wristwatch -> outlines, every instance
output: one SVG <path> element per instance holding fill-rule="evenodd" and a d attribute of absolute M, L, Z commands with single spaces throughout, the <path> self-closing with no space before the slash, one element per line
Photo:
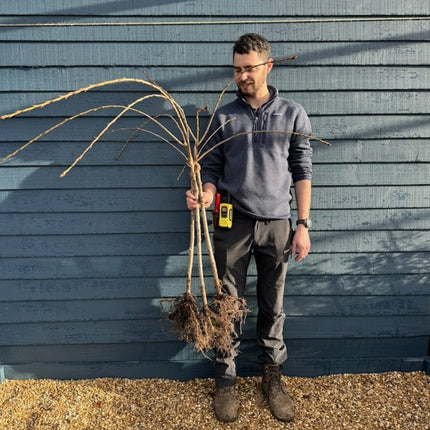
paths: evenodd
<path fill-rule="evenodd" d="M 306 218 L 302 219 L 298 219 L 296 222 L 296 225 L 303 224 L 307 229 L 311 228 L 312 224 L 312 222 L 310 218 Z"/>

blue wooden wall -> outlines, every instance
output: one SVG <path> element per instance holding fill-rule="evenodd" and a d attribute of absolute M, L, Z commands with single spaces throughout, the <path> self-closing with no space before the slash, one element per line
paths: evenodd
<path fill-rule="evenodd" d="M 429 297 L 430 141 L 430 20 L 408 19 L 430 15 L 429 0 L 375 0 L 371 2 L 320 1 L 310 0 L 277 1 L 69 0 L 0 2 L 0 115 L 94 83 L 122 77 L 143 78 L 142 70 L 171 93 L 192 118 L 197 108 L 213 104 L 231 74 L 231 46 L 245 32 L 262 32 L 272 43 L 274 58 L 298 55 L 296 62 L 277 65 L 270 77 L 283 95 L 302 104 L 311 116 L 314 135 L 332 141 L 331 149 L 315 142 L 312 253 L 303 263 L 290 263 L 285 302 L 287 316 L 285 331 L 289 352 L 286 374 L 308 376 L 335 373 L 425 369 L 430 335 Z M 125 132 L 107 135 L 66 178 L 58 177 L 116 112 L 104 110 L 80 119 L 48 135 L 0 167 L 0 378 L 166 377 L 180 379 L 211 376 L 212 364 L 169 333 L 169 325 L 159 307 L 160 298 L 175 297 L 184 291 L 188 243 L 188 216 L 183 197 L 189 183 L 180 156 L 169 147 L 146 134 L 137 136 L 118 161 L 113 158 L 129 134 Z M 149 90 L 139 85 L 124 84 L 107 87 L 0 123 L 0 157 L 66 117 L 98 105 L 129 103 Z M 259 374 L 254 341 L 255 312 L 248 317 L 239 365 L 241 375 Z M 254 310 L 255 268 L 251 267 L 248 304 Z M 143 119 L 129 114 L 120 127 L 137 127 Z M 168 105 L 154 102 L 146 107 L 156 113 L 168 113 Z M 224 100 L 234 98 L 233 87 Z"/>

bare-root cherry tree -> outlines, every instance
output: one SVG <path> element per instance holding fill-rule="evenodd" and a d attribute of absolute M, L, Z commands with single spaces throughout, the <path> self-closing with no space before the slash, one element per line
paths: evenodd
<path fill-rule="evenodd" d="M 201 134 L 199 127 L 199 116 L 202 111 L 208 111 L 208 106 L 196 111 L 196 131 L 192 130 L 183 109 L 168 92 L 145 75 L 146 79 L 122 78 L 96 83 L 10 114 L 1 115 L 0 119 L 5 120 L 67 99 L 73 96 L 114 84 L 134 83 L 149 88 L 150 92 L 136 99 L 127 105 L 104 105 L 89 109 L 68 117 L 42 132 L 13 152 L 0 159 L 0 164 L 5 162 L 48 134 L 75 119 L 106 109 L 117 109 L 117 113 L 92 140 L 77 158 L 61 173 L 60 177 L 65 177 L 106 134 L 123 129 L 114 128 L 122 117 L 130 112 L 143 118 L 142 124 L 135 128 L 117 155 L 118 159 L 128 142 L 138 133 L 147 133 L 166 143 L 180 154 L 189 170 L 190 176 L 190 187 L 194 195 L 201 200 L 203 190 L 200 169 L 201 160 L 216 146 L 224 144 L 238 136 L 247 133 L 239 133 L 213 145 L 208 145 L 215 132 L 209 131 L 213 122 L 214 112 L 210 117 L 207 125 Z M 231 331 L 234 323 L 243 321 L 248 311 L 245 298 L 235 297 L 223 292 L 223 285 L 218 275 L 211 242 L 207 212 L 202 204 L 190 212 L 189 247 L 185 291 L 182 295 L 173 299 L 162 300 L 163 308 L 168 305 L 167 312 L 174 331 L 180 339 L 188 343 L 193 343 L 196 350 L 202 352 L 214 349 L 227 353 L 231 347 Z M 154 99 L 159 99 L 169 102 L 171 114 L 150 114 L 142 107 L 144 103 Z M 212 300 L 208 300 L 203 261 L 203 237 L 209 258 L 214 290 Z M 201 304 L 192 289 L 193 272 L 197 266 Z M 218 107 L 224 94 L 232 81 L 231 79 L 220 94 L 213 111 Z M 286 133 L 304 136 L 299 133 L 271 130 L 267 133 Z M 329 143 L 311 136 L 305 136 L 323 143 Z M 279 60 L 284 61 L 291 58 Z"/>

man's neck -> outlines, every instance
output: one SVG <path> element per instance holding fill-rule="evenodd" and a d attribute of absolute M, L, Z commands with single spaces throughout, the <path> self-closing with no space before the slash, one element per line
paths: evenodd
<path fill-rule="evenodd" d="M 257 109 L 269 101 L 270 97 L 270 93 L 267 87 L 266 86 L 266 91 L 260 93 L 262 94 L 257 94 L 253 96 L 245 96 L 245 99 L 248 103 L 253 109 Z"/>

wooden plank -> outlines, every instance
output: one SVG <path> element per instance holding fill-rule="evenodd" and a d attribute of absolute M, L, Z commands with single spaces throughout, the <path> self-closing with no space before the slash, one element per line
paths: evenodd
<path fill-rule="evenodd" d="M 22 237 L 6 236 L 2 238 L 2 248 L 0 252 L 0 258 L 9 257 L 32 257 L 43 256 L 47 257 L 74 256 L 140 256 L 153 255 L 170 256 L 188 253 L 189 241 L 189 234 L 185 233 L 145 233 L 141 234 L 124 234 L 84 235 L 71 236 L 67 235 L 32 236 Z"/>
<path fill-rule="evenodd" d="M 73 362 L 90 363 L 100 361 L 106 361 L 117 362 L 124 361 L 125 357 L 129 361 L 147 361 L 166 360 L 167 358 L 171 360 L 198 360 L 203 358 L 201 354 L 195 351 L 193 345 L 177 340 L 163 342 L 162 349 L 158 342 L 123 343 L 115 344 L 59 345 L 5 346 L 0 349 L 0 362 L 19 364 L 26 364 L 26 358 L 31 356 L 34 363 L 68 363 Z M 413 348 L 414 342 L 409 342 L 412 348 L 410 353 L 417 348 Z"/>
<path fill-rule="evenodd" d="M 103 140 L 102 144 L 96 146 L 95 151 L 89 151 L 79 165 L 97 166 L 152 165 L 150 166 L 163 165 L 183 165 L 183 159 L 181 155 L 170 147 L 167 143 L 158 141 L 137 142 L 131 141 L 127 146 L 118 159 L 114 158 L 120 150 L 124 142 L 111 142 Z M 47 166 L 64 165 L 73 160 L 86 149 L 90 141 L 81 142 L 77 141 L 73 142 L 68 142 L 66 135 L 63 140 L 49 142 L 41 140 L 31 145 L 14 157 L 7 161 L 3 166 Z M 10 154 L 22 146 L 22 142 L 14 143 L 3 142 L 1 145 L 1 155 Z"/>
<path fill-rule="evenodd" d="M 140 189 L 108 190 L 97 190 L 17 190 L 12 192 L 0 191 L 0 212 L 48 212 L 85 212 L 100 211 L 104 212 L 152 210 L 184 210 L 184 197 L 185 189 L 181 192 L 170 189 L 160 189 L 156 191 L 149 189 L 144 190 Z"/>
<path fill-rule="evenodd" d="M 364 231 L 375 230 L 426 230 L 430 216 L 430 209 L 381 209 L 359 210 L 324 210 L 312 209 L 312 215 L 313 225 L 311 235 L 316 231 L 349 231 L 360 230 Z"/>
<path fill-rule="evenodd" d="M 405 137 L 410 138 L 424 138 L 430 135 L 428 127 L 430 116 L 426 115 L 419 116 L 405 115 L 382 115 L 380 116 L 369 116 L 364 118 L 363 116 L 349 116 L 348 118 L 340 116 L 332 116 L 310 117 L 314 134 L 318 137 L 323 136 L 325 140 L 336 139 L 352 139 L 397 138 Z"/>
<path fill-rule="evenodd" d="M 145 321 L 159 318 L 165 314 L 161 309 L 169 309 L 169 303 L 162 304 L 162 298 L 133 298 L 131 299 L 85 300 L 72 300 L 5 302 L 0 302 L 0 324 L 33 323 L 80 321 L 118 321 L 126 319 L 132 319 Z M 285 312 L 288 317 L 317 317 L 324 316 L 328 317 L 373 316 L 428 316 L 429 298 L 425 296 L 345 297 L 313 296 L 309 298 L 301 296 L 289 296 L 285 303 Z M 257 314 L 257 308 L 256 297 L 246 297 L 251 316 Z"/>
<path fill-rule="evenodd" d="M 148 320 L 136 320 L 76 322 L 2 324 L 2 337 L 0 341 L 0 345 L 29 345 L 37 343 L 38 345 L 61 344 L 110 343 L 175 340 L 175 336 L 169 333 L 169 322 L 165 320 L 150 319 Z M 429 316 L 373 316 L 357 317 L 287 317 L 285 325 L 285 335 L 287 339 L 329 338 L 408 337 L 424 336 L 428 334 Z M 244 339 L 255 339 L 255 317 L 249 317 L 244 328 Z"/>
<path fill-rule="evenodd" d="M 330 358 L 349 359 L 357 358 L 404 357 L 414 357 L 424 356 L 426 349 L 426 336 L 421 337 L 389 338 L 339 339 L 314 339 L 310 342 L 306 339 L 290 339 L 287 344 L 289 359 L 305 359 L 311 357 L 318 359 Z M 247 346 L 251 349 L 256 348 L 251 342 L 244 344 L 244 354 L 246 354 Z"/>
<path fill-rule="evenodd" d="M 190 215 L 187 210 L 175 212 L 150 211 L 146 212 L 90 213 L 60 213 L 42 214 L 38 213 L 6 214 L 0 214 L 0 235 L 19 235 L 78 234 L 130 233 L 134 234 L 149 233 L 188 232 Z"/>
<path fill-rule="evenodd" d="M 4 258 L 0 259 L 0 279 L 60 279 L 98 277 L 102 275 L 107 278 L 114 277 L 156 277 L 186 275 L 188 257 L 185 255 L 167 256 L 90 256 L 56 257 Z M 300 264 L 291 264 L 289 270 L 291 274 L 310 275 L 373 275 L 410 274 L 428 274 L 428 252 L 411 252 L 409 253 L 374 253 L 370 255 L 368 253 L 310 254 L 306 260 Z M 249 275 L 256 275 L 254 264 L 250 265 Z M 205 258 L 205 266 L 210 274 L 209 263 Z"/>
<path fill-rule="evenodd" d="M 396 231 L 375 231 L 371 227 L 369 231 L 361 232 L 341 231 L 343 232 L 312 232 L 312 252 L 321 253 L 348 252 L 403 252 L 426 251 L 430 251 L 430 235 L 425 231 L 404 231 L 400 232 Z M 415 242 L 410 246 L 406 243 L 409 241 Z"/>
<path fill-rule="evenodd" d="M 376 139 L 425 138 L 430 137 L 430 115 L 383 115 L 369 116 L 355 115 L 351 116 L 339 115 L 310 116 L 314 136 L 328 140 Z M 1 131 L 0 142 L 10 142 L 29 141 L 48 129 L 62 122 L 65 118 L 38 118 L 19 117 L 0 122 Z M 66 132 L 68 141 L 82 141 L 90 143 L 93 137 L 98 135 L 115 116 L 103 118 L 87 117 L 77 119 L 63 126 L 59 127 L 43 137 L 43 141 L 62 141 Z M 128 139 L 132 131 L 141 126 L 142 121 L 139 117 L 133 118 L 127 117 L 121 119 L 112 130 L 126 129 L 124 131 L 108 134 L 109 141 L 124 142 Z M 153 135 L 141 132 L 134 138 L 134 142 L 154 142 Z M 160 128 L 154 124 L 149 125 L 144 129 L 160 133 Z M 155 108 L 147 113 L 151 114 L 164 114 L 169 112 Z M 195 125 L 194 118 L 189 117 L 188 121 L 191 128 L 195 131 Z M 208 118 L 202 118 L 200 125 L 203 130 Z M 103 143 L 103 139 L 96 145 L 95 149 Z M 234 144 L 233 140 L 228 144 Z M 177 130 L 171 127 L 172 131 Z"/>
<path fill-rule="evenodd" d="M 352 92 L 348 91 L 342 92 L 292 92 L 287 89 L 279 94 L 287 99 L 291 99 L 301 104 L 310 115 L 336 115 L 349 114 L 353 115 L 360 114 L 366 115 L 371 114 L 399 114 L 422 113 L 428 113 L 429 107 L 425 93 L 400 92 L 390 91 L 377 91 L 371 92 L 365 91 L 361 92 L 357 91 Z"/>
<path fill-rule="evenodd" d="M 49 213 L 54 212 L 114 212 L 155 210 L 176 211 L 184 209 L 184 195 L 186 188 L 168 189 L 159 188 L 155 190 L 151 189 L 118 189 L 56 190 L 26 190 L 0 191 L 0 213 L 43 212 Z M 411 186 L 333 187 L 328 188 L 320 187 L 314 187 L 313 196 L 313 209 L 331 209 L 335 206 L 338 210 L 347 209 L 359 209 L 364 210 L 377 208 L 384 209 L 397 208 L 400 201 L 403 208 L 428 208 L 430 203 L 430 186 Z"/>
<path fill-rule="evenodd" d="M 200 378 L 213 378 L 213 367 L 209 360 L 191 361 L 166 361 L 131 362 L 96 363 L 86 364 L 78 363 L 58 364 L 6 365 L 0 367 L 0 372 L 5 379 L 86 379 L 110 377 L 115 378 L 139 378 L 159 378 L 185 381 Z M 318 360 L 312 359 L 288 360 L 284 366 L 284 374 L 289 376 L 306 377 L 315 377 L 324 375 L 346 373 L 372 373 L 394 371 L 404 372 L 425 371 L 425 357 L 415 357 L 403 358 L 389 357 L 391 358 L 363 359 L 324 359 Z M 238 372 L 241 377 L 261 376 L 261 367 L 255 360 L 249 361 L 240 361 L 238 365 Z"/>
<path fill-rule="evenodd" d="M 88 256 L 171 256 L 183 254 L 188 254 L 189 240 L 189 234 L 185 232 L 162 232 L 162 233 L 104 234 L 75 235 L 21 236 L 2 236 L 2 247 L 0 251 L 0 258 L 59 257 Z M 318 232 L 312 232 L 312 253 L 321 254 L 334 253 L 417 252 L 430 250 L 430 231 L 373 231 L 364 232 L 360 231 Z M 206 254 L 206 245 L 204 249 Z"/>
<path fill-rule="evenodd" d="M 35 189 L 94 189 L 98 188 L 123 189 L 144 188 L 150 186 L 154 188 L 174 188 L 187 187 L 189 182 L 189 176 L 188 172 L 181 175 L 184 167 L 180 165 L 172 166 L 79 166 L 70 174 L 63 178 L 59 179 L 61 173 L 73 160 L 66 161 L 63 167 L 16 167 L 3 166 L 0 170 L 0 189 L 4 190 Z M 416 185 L 425 185 L 430 183 L 430 170 L 427 163 L 399 164 L 362 164 L 313 164 L 313 186 L 340 186 L 344 180 L 347 186 L 388 185 L 399 186 Z"/>
<path fill-rule="evenodd" d="M 421 0 L 411 0 L 406 3 L 400 0 L 382 0 L 360 3 L 351 8 L 350 5 L 340 0 L 320 1 L 307 0 L 301 1 L 294 1 L 287 5 L 283 2 L 277 2 L 269 9 L 266 4 L 256 3 L 249 9 L 249 3 L 242 0 L 232 3 L 227 0 L 222 0 L 215 2 L 205 1 L 198 4 L 190 0 L 179 2 L 168 2 L 148 4 L 141 4 L 128 0 L 120 3 L 101 0 L 75 0 L 72 4 L 55 0 L 46 0 L 42 3 L 31 4 L 25 0 L 16 0 L 14 3 L 1 5 L 0 14 L 11 15 L 56 15 L 64 17 L 69 16 L 74 18 L 82 16 L 97 16 L 101 15 L 118 16 L 124 15 L 156 17 L 165 15 L 176 16 L 225 16 L 227 11 L 230 16 L 309 16 L 310 10 L 314 16 L 332 16 L 386 15 L 389 10 L 391 15 L 429 15 L 430 11 L 428 3 Z"/>
<path fill-rule="evenodd" d="M 175 45 L 157 42 L 144 44 L 129 41 L 127 45 L 127 49 L 123 49 L 123 44 L 118 42 L 88 43 L 67 42 L 67 50 L 62 43 L 50 44 L 39 42 L 9 42 L 3 46 L 3 54 L 0 58 L 0 66 L 11 66 L 18 67 L 31 66 L 36 67 L 51 66 L 74 66 L 78 65 L 93 66 L 143 66 L 210 66 L 231 65 L 231 43 L 203 44 L 197 42 Z M 379 42 L 280 42 L 276 44 L 276 51 L 272 52 L 275 57 L 283 57 L 293 55 L 298 55 L 295 65 L 368 65 L 403 65 L 427 65 L 430 58 L 430 43 L 422 43 L 398 41 L 394 42 Z"/>
<path fill-rule="evenodd" d="M 430 161 L 430 149 L 426 139 L 388 139 L 384 140 L 333 140 L 330 148 L 323 147 L 317 143 L 313 143 L 313 163 L 353 163 L 362 162 L 366 163 L 391 162 L 401 163 L 403 162 L 418 163 Z"/>
<path fill-rule="evenodd" d="M 280 92 L 280 96 L 301 103 L 309 115 L 384 114 L 425 114 L 430 112 L 428 101 L 425 92 L 390 91 L 357 91 L 295 92 L 286 90 Z M 66 117 L 98 106 L 119 105 L 127 105 L 141 97 L 142 93 L 130 92 L 98 91 L 83 94 L 67 100 L 30 112 L 27 116 L 57 117 L 62 116 Z M 0 112 L 4 113 L 26 108 L 57 97 L 59 93 L 51 92 L 36 93 L 32 92 L 12 92 L 3 94 L 0 100 Z M 188 115 L 194 115 L 198 106 L 215 106 L 219 93 L 183 93 L 171 92 L 172 97 L 182 106 Z M 226 103 L 236 98 L 236 92 L 233 87 L 231 91 L 224 96 L 222 101 Z M 95 111 L 95 116 L 106 116 L 106 110 Z M 139 114 L 131 112 L 131 117 Z"/>
<path fill-rule="evenodd" d="M 73 379 L 77 380 L 109 377 L 116 378 L 126 378 L 130 379 L 135 378 L 141 379 L 146 378 L 150 379 L 155 378 L 172 379 L 185 381 L 189 379 L 209 377 L 212 375 L 213 367 L 208 360 L 191 362 L 187 361 L 172 361 L 162 360 L 157 362 L 152 361 L 146 362 L 136 362 L 132 363 L 122 362 L 113 363 L 107 362 L 85 364 L 79 363 L 56 364 L 52 363 L 48 364 L 42 364 L 34 363 L 31 365 L 10 365 L 0 366 L 0 383 L 5 379 L 52 379 L 59 380 L 64 379 L 68 380 Z"/>
<path fill-rule="evenodd" d="M 143 168 L 136 166 L 108 166 L 93 166 L 89 167 L 83 166 L 77 167 L 74 175 L 68 175 L 63 178 L 58 178 L 61 173 L 74 160 L 67 160 L 63 167 L 52 167 L 44 166 L 41 170 L 39 167 L 17 168 L 8 167 L 0 168 L 0 184 L 2 190 L 37 189 L 81 189 L 89 188 L 130 189 L 150 186 L 156 188 L 168 188 L 187 187 L 189 182 L 189 174 L 181 174 L 184 166 L 147 166 Z"/>
<path fill-rule="evenodd" d="M 0 295 L 3 302 L 25 301 L 72 300 L 93 300 L 168 297 L 174 297 L 182 294 L 185 290 L 185 275 L 179 275 L 174 277 L 133 278 L 129 277 L 117 278 L 104 278 L 102 274 L 95 278 L 47 279 L 18 279 L 2 280 L 0 287 Z M 306 275 L 289 273 L 287 277 L 285 293 L 285 302 L 292 296 L 303 296 L 307 297 L 320 296 L 356 297 L 377 296 L 422 296 L 428 293 L 429 274 L 407 275 L 402 274 L 382 275 Z M 246 297 L 251 297 L 256 294 L 256 275 L 249 275 L 247 281 Z M 197 277 L 193 277 L 193 292 L 199 301 L 198 281 Z M 211 285 L 208 276 L 206 285 Z"/>
<path fill-rule="evenodd" d="M 168 233 L 189 233 L 189 212 L 185 209 L 181 211 L 156 211 L 126 212 L 62 213 L 0 213 L 0 236 L 9 235 L 24 236 L 41 235 L 117 234 Z M 351 210 L 312 210 L 313 227 L 311 233 L 312 239 L 315 232 L 344 231 L 384 230 L 387 235 L 390 230 L 404 231 L 417 230 L 427 230 L 428 222 L 430 215 L 430 209 L 426 208 L 416 209 L 375 209 L 363 211 Z"/>
<path fill-rule="evenodd" d="M 327 297 L 322 297 L 314 296 L 309 298 L 301 296 L 289 296 L 285 301 L 285 312 L 288 317 L 293 316 L 362 316 L 367 315 L 371 316 L 384 315 L 388 316 L 395 315 L 428 315 L 430 300 L 428 296 L 386 296 L 382 297 L 378 296 L 360 297 L 339 297 L 335 296 Z M 248 306 L 255 311 L 257 307 L 255 298 L 247 298 Z"/>
<path fill-rule="evenodd" d="M 130 299 L 97 300 L 97 301 L 90 300 L 48 301 L 18 302 L 0 303 L 0 324 L 53 322 L 52 323 L 71 321 L 81 322 L 88 321 L 111 321 L 127 319 L 145 321 L 151 319 L 158 318 L 162 315 L 159 303 L 161 299 L 151 299 L 134 298 Z"/>
<path fill-rule="evenodd" d="M 10 213 L 0 213 L 0 235 L 22 235 L 29 236 L 33 235 L 80 234 L 131 233 L 129 234 L 188 232 L 190 215 L 188 210 L 174 212 L 152 211 L 143 212 L 89 213 L 22 213 L 18 214 Z"/>
<path fill-rule="evenodd" d="M 293 274 L 290 269 L 286 283 L 286 294 L 287 300 L 289 295 L 323 295 L 325 294 L 338 296 L 371 295 L 395 295 L 422 294 L 424 295 L 428 293 L 428 284 L 430 280 L 430 275 L 425 273 L 416 275 L 408 274 L 368 274 L 358 275 L 354 274 L 330 275 L 322 275 L 318 274 L 311 276 L 300 274 Z M 254 286 L 255 279 L 251 278 L 249 284 L 251 291 Z"/>
<path fill-rule="evenodd" d="M 309 360 L 295 360 L 287 361 L 284 367 L 285 372 L 289 375 L 303 376 L 312 377 L 324 375 L 348 373 L 363 373 L 400 372 L 405 372 L 424 371 L 424 357 L 411 357 L 403 359 L 394 356 L 390 358 L 360 359 L 352 359 L 348 360 L 340 359 L 335 360 L 325 359 L 315 361 Z M 258 374 L 256 369 L 251 369 L 248 371 Z"/>
<path fill-rule="evenodd" d="M 430 162 L 430 147 L 426 139 L 406 139 L 355 140 L 331 140 L 332 146 L 328 148 L 316 142 L 312 142 L 313 150 L 313 161 L 315 165 L 325 163 L 417 163 Z M 102 144 L 97 146 L 94 151 L 89 151 L 79 164 L 81 166 L 127 166 L 132 165 L 137 166 L 182 165 L 183 159 L 179 154 L 166 144 L 162 142 L 131 142 L 117 161 L 115 157 L 123 143 L 118 142 L 110 142 L 104 140 Z M 74 160 L 87 146 L 89 142 L 70 142 L 66 140 L 53 142 L 40 141 L 28 147 L 17 156 L 9 160 L 2 166 L 51 166 L 66 165 L 67 161 Z M 10 154 L 21 146 L 22 142 L 10 143 L 4 141 L 1 145 L 1 155 Z"/>
<path fill-rule="evenodd" d="M 204 358 L 194 350 L 193 345 L 178 341 L 163 341 L 163 348 L 160 348 L 159 342 L 126 343 L 118 344 L 57 345 L 3 346 L 0 350 L 0 363 L 27 364 L 30 356 L 32 363 L 76 363 L 117 362 L 162 361 L 166 360 L 175 361 L 196 361 Z M 311 356 L 313 360 L 331 359 L 356 359 L 389 357 L 406 358 L 424 356 L 427 350 L 427 337 L 392 338 L 322 339 L 288 339 L 288 360 L 308 360 Z M 241 344 L 240 349 L 241 353 L 239 361 L 254 361 L 259 352 L 254 340 L 244 340 Z"/>
<path fill-rule="evenodd" d="M 318 187 L 314 187 L 313 196 L 313 208 L 318 209 L 329 208 L 350 209 L 391 208 L 400 206 L 405 208 L 410 207 L 426 207 L 430 201 L 430 189 L 425 186 L 405 186 L 397 187 L 393 186 L 381 187 L 375 186 L 373 187 L 353 187 L 349 188 L 343 187 L 331 187 L 330 190 Z"/>
<path fill-rule="evenodd" d="M 426 20 L 339 22 L 306 22 L 306 17 L 302 23 L 284 22 L 289 17 L 283 16 L 273 19 L 273 23 L 258 24 L 259 18 L 253 18 L 243 24 L 237 23 L 241 19 L 223 18 L 224 24 L 217 24 L 218 19 L 210 18 L 186 17 L 184 20 L 163 16 L 161 21 L 172 25 L 157 25 L 155 19 L 152 26 L 148 19 L 137 16 L 128 17 L 62 17 L 4 17 L 0 26 L 3 31 L 0 35 L 1 42 L 28 41 L 67 42 L 74 41 L 108 41 L 169 42 L 174 39 L 177 43 L 198 41 L 212 43 L 227 42 L 234 45 L 236 35 L 252 32 L 263 34 L 271 43 L 274 48 L 279 41 L 378 41 L 385 40 L 394 41 L 409 40 L 422 41 L 428 40 L 428 28 Z M 40 24 L 45 22 L 56 22 L 58 26 L 31 26 L 31 24 Z M 2 27 L 3 24 L 16 24 L 16 27 Z M 197 23 L 193 25 L 180 24 L 185 21 Z M 26 24 L 28 27 L 20 27 L 19 24 Z M 70 27 L 71 22 L 79 25 Z"/>
<path fill-rule="evenodd" d="M 142 68 L 155 81 L 169 91 L 202 91 L 219 93 L 227 83 L 231 75 L 231 66 L 206 67 L 203 65 L 198 68 L 185 66 L 180 68 L 163 66 L 152 67 L 148 65 L 104 67 L 87 65 L 78 68 L 47 66 L 40 68 L 22 68 L 8 67 L 0 68 L 0 82 L 2 91 L 54 91 L 57 95 L 93 84 L 123 77 L 143 79 Z M 282 91 L 301 91 L 380 90 L 417 90 L 422 91 L 430 88 L 430 71 L 427 67 L 401 65 L 386 67 L 378 64 L 372 68 L 356 65 L 297 67 L 292 63 L 287 66 L 277 65 L 270 75 L 269 81 Z M 143 88 L 138 85 L 125 84 L 109 88 L 118 91 L 139 91 Z"/>

